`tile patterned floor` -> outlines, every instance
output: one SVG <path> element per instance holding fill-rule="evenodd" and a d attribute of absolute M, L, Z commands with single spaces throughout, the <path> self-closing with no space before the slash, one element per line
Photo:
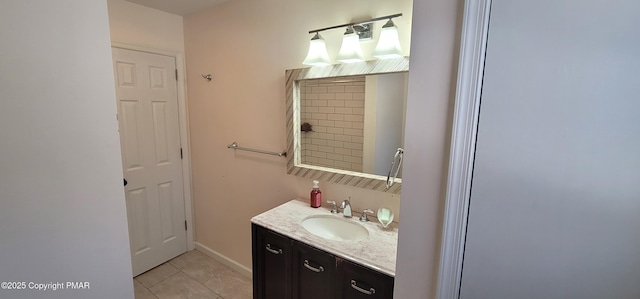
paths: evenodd
<path fill-rule="evenodd" d="M 134 278 L 135 299 L 252 299 L 252 280 L 240 274 L 223 264 L 203 254 L 196 250 L 185 253 L 161 265 Z"/>

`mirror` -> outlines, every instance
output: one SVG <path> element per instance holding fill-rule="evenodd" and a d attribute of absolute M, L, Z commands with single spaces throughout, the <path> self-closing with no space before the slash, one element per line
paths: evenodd
<path fill-rule="evenodd" d="M 287 131 L 288 173 L 303 177 L 397 194 L 401 186 L 401 168 L 392 186 L 387 189 L 387 178 L 398 149 L 403 147 L 404 125 L 409 58 L 390 59 L 319 67 L 286 70 L 287 118 Z"/>

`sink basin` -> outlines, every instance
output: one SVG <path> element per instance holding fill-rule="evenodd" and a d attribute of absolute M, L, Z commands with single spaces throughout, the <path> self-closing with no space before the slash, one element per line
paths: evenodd
<path fill-rule="evenodd" d="M 359 224 L 349 220 L 328 216 L 312 216 L 305 218 L 302 222 L 302 226 L 308 231 L 313 234 L 329 240 L 347 241 L 355 241 L 367 238 L 369 234 L 366 228 Z"/>

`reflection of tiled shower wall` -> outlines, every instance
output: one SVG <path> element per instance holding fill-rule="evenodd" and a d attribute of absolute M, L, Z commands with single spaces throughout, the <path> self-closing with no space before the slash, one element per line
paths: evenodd
<path fill-rule="evenodd" d="M 313 132 L 301 132 L 301 141 L 302 163 L 361 172 L 362 168 L 364 119 L 365 87 L 365 76 L 309 80 L 304 80 L 300 82 L 301 123 L 309 122 L 312 126 Z"/>

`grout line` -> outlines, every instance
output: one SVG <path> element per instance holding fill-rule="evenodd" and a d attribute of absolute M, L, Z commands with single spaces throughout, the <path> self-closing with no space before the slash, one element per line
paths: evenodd
<path fill-rule="evenodd" d="M 175 273 L 162 280 L 161 280 L 158 282 L 150 286 L 149 288 L 153 287 L 163 282 L 176 275 L 180 273 L 182 271 L 179 271 Z"/>
<path fill-rule="evenodd" d="M 150 289 L 145 286 L 140 282 L 138 280 L 138 284 L 147 290 L 147 292 L 153 296 L 154 298 L 159 299 Z M 135 294 L 135 283 L 134 285 L 134 296 Z M 136 281 L 135 277 L 133 280 Z"/>

